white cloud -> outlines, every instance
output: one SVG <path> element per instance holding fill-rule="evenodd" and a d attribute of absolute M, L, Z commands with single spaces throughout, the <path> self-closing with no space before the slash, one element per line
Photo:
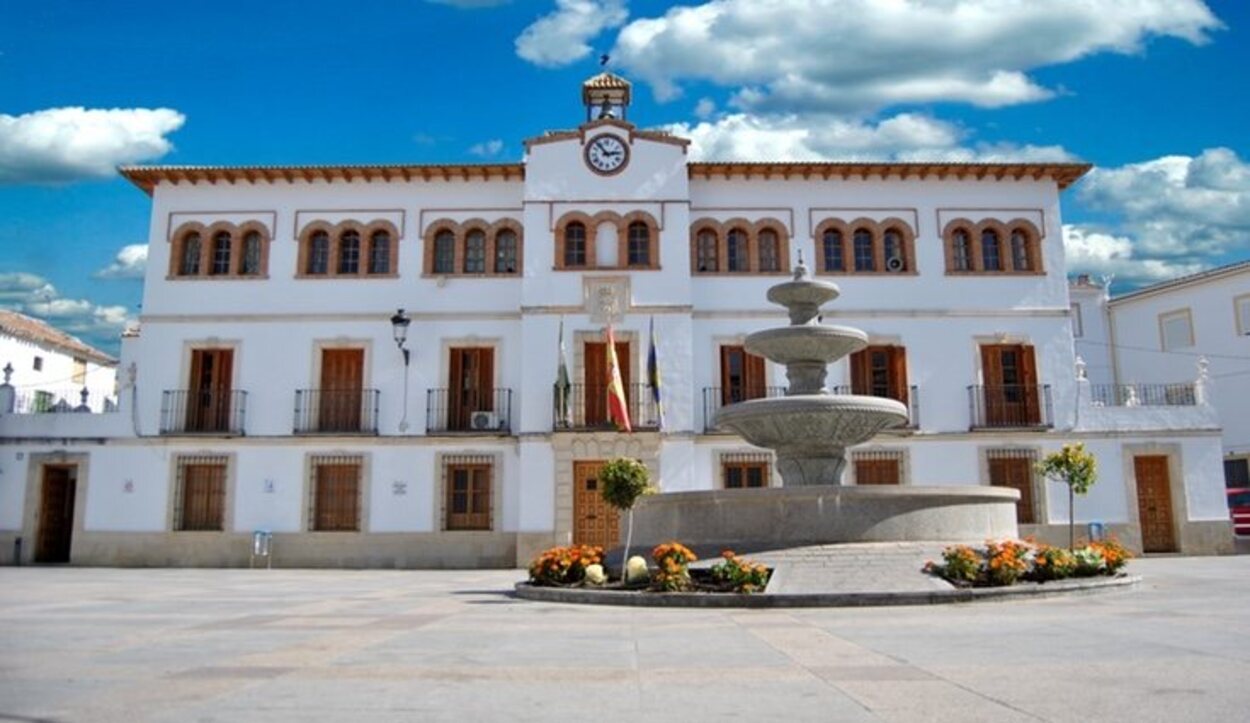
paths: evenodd
<path fill-rule="evenodd" d="M 915 0 L 711 0 L 702 4 L 671 8 L 662 17 L 635 19 L 620 31 L 612 56 L 652 86 L 660 100 L 676 97 L 684 81 L 705 81 L 738 90 L 733 101 L 740 109 L 767 112 L 867 112 L 898 103 L 958 102 L 993 107 L 1043 100 L 1056 93 L 1030 77 L 1029 72 L 1102 52 L 1137 53 L 1153 37 L 1176 37 L 1197 45 L 1206 41 L 1210 32 L 1224 27 L 1202 0 L 1049 0 L 1040 3 L 1015 0 L 969 0 L 962 2 Z"/>
<path fill-rule="evenodd" d="M 104 268 L 96 272 L 95 277 L 102 279 L 142 279 L 145 273 L 148 254 L 148 244 L 131 244 L 123 247 L 116 255 L 114 261 Z"/>
<path fill-rule="evenodd" d="M 58 328 L 81 338 L 84 342 L 107 351 L 116 349 L 119 336 L 126 326 L 134 321 L 126 307 L 118 305 L 100 305 L 85 299 L 66 298 L 46 279 L 38 275 L 24 272 L 0 273 L 0 306 L 43 319 Z"/>
<path fill-rule="evenodd" d="M 1203 270 L 1206 265 L 1198 261 L 1189 261 L 1158 258 L 1146 258 L 1138 255 L 1131 238 L 1103 232 L 1078 224 L 1070 225 L 1064 224 L 1062 231 L 1068 270 L 1071 273 L 1087 273 L 1095 275 L 1113 275 L 1117 281 L 1133 286 L 1162 281 Z"/>
<path fill-rule="evenodd" d="M 499 139 L 492 139 L 487 141 L 476 143 L 468 149 L 468 153 L 485 158 L 496 157 L 504 149 L 504 142 Z"/>
<path fill-rule="evenodd" d="M 694 112 L 695 116 L 705 120 L 712 117 L 716 110 L 716 104 L 711 98 L 705 97 L 699 100 L 695 107 Z"/>
<path fill-rule="evenodd" d="M 1095 169 L 1083 182 L 1079 191 L 1081 199 L 1094 209 L 1110 213 L 1119 218 L 1119 229 L 1134 238 L 1135 251 L 1146 257 L 1197 260 L 1245 247 L 1250 235 L 1250 166 L 1228 148 L 1211 148 L 1196 156 L 1173 155 L 1114 168 Z"/>
<path fill-rule="evenodd" d="M 592 49 L 588 43 L 606 29 L 618 27 L 629 17 L 624 0 L 556 0 L 556 9 L 527 27 L 515 41 L 516 53 L 523 59 L 543 67 L 557 67 L 570 64 L 589 55 Z"/>
<path fill-rule="evenodd" d="M 665 129 L 691 140 L 690 154 L 693 160 L 792 161 L 817 160 L 1015 161 L 1072 160 L 1072 156 L 1059 146 L 1018 146 L 1010 144 L 965 144 L 967 134 L 962 127 L 923 114 L 902 113 L 877 121 L 864 121 L 829 115 L 762 115 L 734 113 L 709 122 L 671 124 Z"/>
<path fill-rule="evenodd" d="M 78 106 L 41 110 L 17 116 L 0 114 L 0 184 L 68 181 L 91 177 L 106 177 L 114 174 L 116 166 L 155 159 L 169 152 L 173 146 L 165 136 L 181 127 L 186 117 L 171 109 L 86 109 Z"/>

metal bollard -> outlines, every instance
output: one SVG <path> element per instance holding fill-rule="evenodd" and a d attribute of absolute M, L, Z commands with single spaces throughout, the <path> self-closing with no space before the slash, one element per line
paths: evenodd
<path fill-rule="evenodd" d="M 250 567 L 254 567 L 256 558 L 261 557 L 265 559 L 267 569 L 271 569 L 272 555 L 272 533 L 268 531 L 260 530 L 254 532 L 253 537 L 252 553 L 250 563 Z"/>
<path fill-rule="evenodd" d="M 14 541 L 13 558 L 13 566 L 21 566 L 22 562 L 22 536 L 17 536 Z"/>

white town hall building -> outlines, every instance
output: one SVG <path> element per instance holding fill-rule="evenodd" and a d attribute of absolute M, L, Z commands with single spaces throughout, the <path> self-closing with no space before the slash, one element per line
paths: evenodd
<path fill-rule="evenodd" d="M 523 164 L 267 167 L 128 167 L 121 173 L 153 199 L 141 327 L 122 339 L 119 410 L 103 415 L 0 415 L 0 551 L 22 538 L 22 560 L 125 565 L 248 565 L 255 530 L 273 532 L 273 565 L 407 567 L 513 566 L 556 542 L 612 543 L 617 523 L 595 491 L 596 464 L 619 454 L 643 459 L 662 491 L 777 484 L 770 456 L 709 424 L 719 405 L 780 391 L 782 370 L 742 350 L 746 334 L 784 322 L 784 311 L 766 302 L 765 290 L 791 273 L 799 253 L 815 275 L 839 283 L 843 296 L 826 309 L 825 320 L 864 328 L 872 346 L 830 370 L 839 391 L 896 397 L 911 408 L 912 424 L 851 451 L 845 484 L 1004 485 L 1021 489 L 1021 533 L 1066 541 L 1066 493 L 1032 473 L 1032 462 L 1068 441 L 1084 441 L 1099 458 L 1100 482 L 1076 507 L 1079 522 L 1099 522 L 1137 550 L 1213 553 L 1233 545 L 1221 476 L 1220 428 L 1200 378 L 1187 399 L 1154 408 L 1093 401 L 1076 367 L 1061 229 L 1059 194 L 1089 169 L 1077 164 L 691 162 L 686 140 L 628 122 L 629 83 L 606 72 L 583 84 L 586 123 L 528 139 Z M 635 431 L 623 434 L 606 424 L 604 327 L 613 320 Z M 661 377 L 662 426 L 644 374 L 653 322 Z M 571 385 L 567 408 L 555 401 L 562 338 Z"/>

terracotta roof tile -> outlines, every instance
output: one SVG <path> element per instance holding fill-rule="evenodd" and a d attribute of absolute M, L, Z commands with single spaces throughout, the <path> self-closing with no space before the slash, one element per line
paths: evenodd
<path fill-rule="evenodd" d="M 52 347 L 73 355 L 83 356 L 100 363 L 116 365 L 118 361 L 113 357 L 86 344 L 77 338 L 56 328 L 41 320 L 14 311 L 0 309 L 0 332 L 7 333 L 17 338 Z"/>

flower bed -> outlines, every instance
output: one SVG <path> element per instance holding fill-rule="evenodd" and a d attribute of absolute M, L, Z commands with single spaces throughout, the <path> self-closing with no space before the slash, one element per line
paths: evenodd
<path fill-rule="evenodd" d="M 531 562 L 529 584 L 541 587 L 575 587 L 592 590 L 635 591 L 641 593 L 655 592 L 728 593 L 750 594 L 763 592 L 767 585 L 771 572 L 767 567 L 749 561 L 728 550 L 722 551 L 722 561 L 707 569 L 690 569 L 689 564 L 699 559 L 690 549 L 678 542 L 672 541 L 657 546 L 651 551 L 655 570 L 647 569 L 641 557 L 631 558 L 626 568 L 636 571 L 626 576 L 630 579 L 609 578 L 602 569 L 603 552 L 601 548 L 584 546 L 556 547 L 545 551 Z"/>
<path fill-rule="evenodd" d="M 1029 540 L 987 541 L 983 547 L 960 545 L 945 548 L 941 563 L 931 561 L 925 564 L 924 572 L 940 577 L 959 587 L 1002 587 L 1025 581 L 1041 583 L 1075 577 L 1118 576 L 1133 555 L 1114 538 L 1087 544 L 1074 550 L 1055 547 Z"/>

